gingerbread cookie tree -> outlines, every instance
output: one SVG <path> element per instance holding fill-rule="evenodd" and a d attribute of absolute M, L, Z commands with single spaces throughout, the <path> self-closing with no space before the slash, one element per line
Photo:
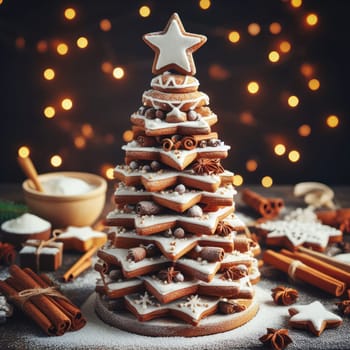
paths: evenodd
<path fill-rule="evenodd" d="M 164 31 L 145 35 L 144 40 L 156 53 L 152 71 L 156 75 L 151 82 L 151 89 L 143 93 L 142 106 L 130 117 L 135 140 L 122 147 L 126 155 L 124 164 L 116 167 L 115 176 L 119 181 L 115 194 L 116 208 L 106 216 L 106 224 L 110 226 L 109 243 L 98 252 L 96 268 L 102 275 L 96 287 L 97 293 L 96 310 L 104 321 L 120 328 L 145 335 L 160 336 L 191 336 L 218 333 L 238 327 L 254 317 L 258 308 L 252 285 L 260 279 L 255 256 L 260 248 L 247 236 L 245 226 L 234 214 L 234 196 L 236 192 L 232 185 L 233 173 L 224 169 L 219 161 L 227 156 L 230 147 L 224 144 L 212 129 L 218 118 L 209 107 L 209 98 L 205 93 L 198 91 L 199 81 L 194 77 L 195 71 L 192 53 L 205 43 L 206 37 L 186 32 L 177 14 L 173 14 Z"/>

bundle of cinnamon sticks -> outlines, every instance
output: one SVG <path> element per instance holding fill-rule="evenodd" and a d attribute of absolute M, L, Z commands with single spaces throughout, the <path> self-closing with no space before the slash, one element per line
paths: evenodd
<path fill-rule="evenodd" d="M 14 305 L 28 315 L 47 335 L 54 336 L 59 336 L 69 331 L 75 331 L 80 329 L 85 326 L 86 320 L 81 313 L 80 309 L 76 306 L 57 289 L 47 275 L 42 274 L 38 275 L 32 270 L 28 268 L 21 269 L 18 265 L 13 265 L 9 267 L 10 276 L 5 280 L 0 281 L 0 292 L 4 294 Z"/>
<path fill-rule="evenodd" d="M 264 252 L 263 259 L 265 263 L 269 264 L 286 273 L 293 279 L 297 279 L 312 285 L 335 296 L 341 296 L 350 285 L 350 273 L 339 268 L 331 263 L 331 261 L 326 262 L 314 255 L 307 249 L 303 248 L 303 251 L 295 251 L 293 252 L 283 249 L 279 253 L 272 250 L 267 250 Z"/>

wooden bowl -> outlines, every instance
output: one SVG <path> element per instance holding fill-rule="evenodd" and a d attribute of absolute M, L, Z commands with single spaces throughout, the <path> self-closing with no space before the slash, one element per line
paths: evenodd
<path fill-rule="evenodd" d="M 35 189 L 32 181 L 28 179 L 23 182 L 22 186 L 25 199 L 31 213 L 35 214 L 47 220 L 52 223 L 53 228 L 64 228 L 68 226 L 90 226 L 98 219 L 104 207 L 106 197 L 107 183 L 105 179 L 95 174 L 80 172 L 53 172 L 39 175 L 39 180 L 43 182 L 50 179 L 65 176 L 83 180 L 93 187 L 91 190 L 85 193 L 73 195 L 56 195 L 39 192 Z"/>

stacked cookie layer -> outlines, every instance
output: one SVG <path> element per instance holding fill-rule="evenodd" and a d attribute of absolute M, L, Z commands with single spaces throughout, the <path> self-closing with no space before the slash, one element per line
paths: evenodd
<path fill-rule="evenodd" d="M 125 164 L 115 167 L 115 178 L 119 180 L 115 193 L 116 208 L 106 216 L 106 223 L 110 228 L 109 243 L 97 253 L 100 260 L 95 266 L 102 276 L 96 288 L 106 307 L 119 311 L 126 310 L 140 321 L 147 321 L 166 316 L 197 327 L 202 319 L 214 314 L 232 315 L 242 313 L 246 321 L 254 316 L 244 313 L 254 301 L 254 290 L 252 286 L 260 277 L 255 256 L 259 253 L 259 246 L 250 239 L 242 221 L 235 216 L 233 173 L 224 169 L 219 161 L 228 155 L 229 147 L 222 142 L 211 128 L 217 121 L 217 116 L 209 109 L 209 97 L 198 90 L 199 82 L 194 76 L 164 72 L 151 80 L 151 89 L 143 93 L 141 107 L 131 117 L 134 140 L 122 147 L 126 155 Z M 235 322 L 232 328 L 245 322 Z"/>

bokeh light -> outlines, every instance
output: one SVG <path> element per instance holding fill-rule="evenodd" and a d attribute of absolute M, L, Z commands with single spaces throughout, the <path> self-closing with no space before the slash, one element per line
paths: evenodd
<path fill-rule="evenodd" d="M 338 116 L 334 115 L 329 115 L 326 119 L 326 123 L 328 127 L 332 128 L 336 128 L 339 124 L 339 120 Z"/>
<path fill-rule="evenodd" d="M 270 53 L 269 51 L 268 57 L 269 61 L 274 63 L 279 61 L 280 57 L 279 53 L 276 51 L 271 51 Z"/>
<path fill-rule="evenodd" d="M 73 101 L 69 98 L 64 98 L 61 102 L 61 106 L 63 109 L 68 111 L 68 110 L 72 109 L 73 105 Z"/>
<path fill-rule="evenodd" d="M 244 180 L 242 176 L 243 175 L 237 174 L 235 174 L 233 178 L 233 185 L 239 187 L 237 186 L 241 186 L 243 184 Z"/>
<path fill-rule="evenodd" d="M 251 159 L 246 162 L 246 167 L 247 171 L 252 172 L 256 171 L 256 170 L 258 166 L 258 164 L 256 160 L 255 159 Z"/>
<path fill-rule="evenodd" d="M 139 8 L 139 12 L 140 16 L 144 18 L 150 16 L 151 12 L 151 10 L 149 6 L 144 5 Z"/>
<path fill-rule="evenodd" d="M 113 70 L 113 77 L 118 80 L 123 78 L 125 74 L 124 69 L 121 67 L 115 67 Z"/>
<path fill-rule="evenodd" d="M 113 72 L 113 66 L 111 62 L 107 61 L 103 62 L 102 61 L 101 68 L 102 72 L 107 73 L 105 74 L 109 74 Z"/>
<path fill-rule="evenodd" d="M 76 12 L 74 8 L 66 8 L 64 11 L 64 17 L 68 20 L 73 20 L 76 16 Z"/>
<path fill-rule="evenodd" d="M 249 34 L 253 36 L 255 36 L 259 34 L 261 30 L 261 28 L 259 24 L 257 23 L 251 23 L 249 24 L 247 29 Z"/>
<path fill-rule="evenodd" d="M 297 96 L 293 95 L 292 95 L 288 97 L 288 105 L 293 108 L 297 107 L 299 103 L 299 98 Z"/>
<path fill-rule="evenodd" d="M 286 150 L 286 148 L 284 144 L 276 144 L 274 148 L 274 151 L 276 155 L 281 156 L 285 154 Z"/>
<path fill-rule="evenodd" d="M 126 130 L 125 132 L 124 130 L 123 136 L 123 140 L 126 142 L 131 142 L 133 140 L 134 136 L 134 132 L 131 130 Z"/>
<path fill-rule="evenodd" d="M 56 112 L 54 107 L 52 106 L 48 106 L 44 108 L 44 112 L 43 112 L 45 117 L 49 119 L 53 118 L 54 117 Z"/>
<path fill-rule="evenodd" d="M 272 186 L 273 185 L 273 181 L 272 177 L 268 176 L 265 176 L 261 179 L 261 183 L 263 187 L 268 188 Z"/>
<path fill-rule="evenodd" d="M 292 7 L 297 8 L 301 7 L 302 5 L 302 0 L 291 0 L 290 3 Z"/>
<path fill-rule="evenodd" d="M 310 90 L 315 91 L 319 89 L 320 87 L 320 81 L 318 79 L 314 78 L 308 81 L 308 86 Z"/>
<path fill-rule="evenodd" d="M 247 84 L 247 89 L 250 94 L 254 94 L 258 93 L 258 92 L 260 88 L 259 83 L 255 81 L 252 81 Z"/>
<path fill-rule="evenodd" d="M 59 43 L 56 48 L 57 53 L 62 56 L 67 54 L 69 50 L 69 48 L 67 44 L 63 43 Z"/>
<path fill-rule="evenodd" d="M 92 138 L 94 135 L 94 130 L 91 124 L 88 123 L 84 123 L 81 128 L 81 132 L 84 137 L 88 138 Z"/>
<path fill-rule="evenodd" d="M 281 24 L 277 22 L 274 22 L 270 24 L 269 29 L 270 33 L 275 35 L 279 34 L 282 30 Z"/>
<path fill-rule="evenodd" d="M 314 74 L 314 69 L 312 65 L 307 63 L 305 63 L 301 65 L 300 70 L 301 74 L 306 77 L 308 78 Z"/>
<path fill-rule="evenodd" d="M 54 167 L 60 167 L 62 165 L 63 161 L 61 156 L 59 155 L 53 155 L 50 159 L 50 164 Z"/>
<path fill-rule="evenodd" d="M 112 26 L 112 25 L 109 19 L 102 19 L 99 24 L 101 30 L 106 32 L 111 30 Z"/>
<path fill-rule="evenodd" d="M 211 4 L 211 1 L 209 0 L 200 0 L 199 2 L 199 6 L 202 10 L 206 10 L 210 8 Z"/>
<path fill-rule="evenodd" d="M 47 52 L 48 48 L 48 44 L 46 40 L 41 40 L 37 42 L 36 48 L 39 53 L 43 53 Z"/>
<path fill-rule="evenodd" d="M 24 49 L 26 44 L 26 42 L 24 38 L 22 37 L 17 37 L 15 41 L 15 45 L 17 49 Z"/>
<path fill-rule="evenodd" d="M 291 49 L 291 43 L 289 41 L 285 40 L 284 40 L 280 42 L 279 46 L 279 50 L 283 53 L 288 53 Z"/>
<path fill-rule="evenodd" d="M 231 43 L 235 43 L 239 42 L 240 38 L 240 35 L 238 31 L 231 31 L 228 35 L 228 39 Z"/>
<path fill-rule="evenodd" d="M 82 49 L 86 48 L 88 45 L 88 39 L 85 37 L 79 37 L 76 42 L 77 46 Z"/>
<path fill-rule="evenodd" d="M 43 73 L 44 78 L 47 80 L 53 80 L 55 77 L 55 71 L 51 68 L 46 68 Z"/>
<path fill-rule="evenodd" d="M 311 129 L 310 125 L 306 124 L 301 125 L 298 129 L 298 134 L 303 137 L 306 137 L 310 135 L 311 133 Z"/>
<path fill-rule="evenodd" d="M 298 162 L 300 158 L 300 152 L 296 150 L 291 150 L 288 154 L 288 159 L 292 162 Z"/>
<path fill-rule="evenodd" d="M 22 158 L 25 158 L 30 156 L 30 150 L 28 146 L 21 146 L 18 150 L 18 156 Z"/>
<path fill-rule="evenodd" d="M 311 26 L 315 26 L 318 22 L 318 17 L 315 13 L 311 13 L 307 15 L 305 21 L 307 25 Z"/>
<path fill-rule="evenodd" d="M 84 137 L 82 136 L 76 136 L 74 139 L 74 144 L 77 149 L 84 149 L 86 146 L 86 141 Z"/>

